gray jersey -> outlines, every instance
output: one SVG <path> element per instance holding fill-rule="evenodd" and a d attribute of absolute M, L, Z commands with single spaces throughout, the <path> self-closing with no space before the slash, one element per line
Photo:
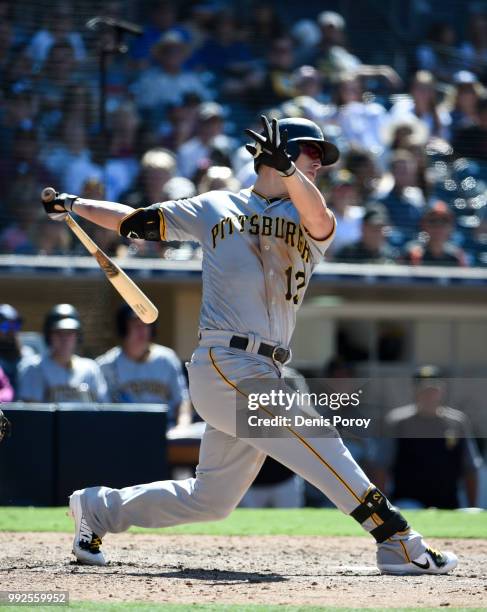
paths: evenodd
<path fill-rule="evenodd" d="M 225 191 L 213 191 L 193 198 L 156 204 L 151 207 L 162 211 L 160 232 L 163 240 L 199 240 L 203 249 L 203 295 L 200 322 L 201 329 L 229 330 L 245 334 L 253 332 L 270 341 L 288 346 L 295 326 L 296 316 L 311 275 L 333 238 L 334 232 L 324 240 L 314 240 L 301 224 L 298 212 L 288 197 L 271 201 L 251 190 L 243 190 L 237 194 Z"/>
<path fill-rule="evenodd" d="M 97 363 L 93 360 L 74 355 L 71 360 L 71 367 L 64 368 L 47 355 L 43 357 L 37 356 L 32 358 L 19 369 L 19 387 L 18 396 L 20 400 L 26 401 L 49 402 L 107 402 L 107 387 L 102 373 Z"/>
<path fill-rule="evenodd" d="M 168 405 L 170 412 L 169 417 L 172 422 L 175 418 L 178 408 L 182 401 L 190 399 L 181 362 L 174 351 L 167 347 L 152 343 L 147 357 L 144 361 L 138 362 L 132 360 L 122 351 L 121 347 L 115 347 L 99 357 L 97 359 L 108 385 L 108 389 L 111 401 L 129 403 L 160 403 Z"/>

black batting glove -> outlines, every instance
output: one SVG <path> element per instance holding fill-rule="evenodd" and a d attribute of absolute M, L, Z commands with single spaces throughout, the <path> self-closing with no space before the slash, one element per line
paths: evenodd
<path fill-rule="evenodd" d="M 72 208 L 74 201 L 78 199 L 78 196 L 65 193 L 60 194 L 56 192 L 55 198 L 51 202 L 42 201 L 45 210 L 51 220 L 59 221 L 63 221 L 66 217 L 68 213 L 72 212 Z"/>
<path fill-rule="evenodd" d="M 246 128 L 245 133 L 255 141 L 255 145 L 251 144 L 246 145 L 246 148 L 253 157 L 261 163 L 277 170 L 281 176 L 285 177 L 290 176 L 295 172 L 296 168 L 290 156 L 286 151 L 287 139 L 287 130 L 283 133 L 282 139 L 279 131 L 277 119 L 272 119 L 272 128 L 266 116 L 262 115 L 261 118 L 263 125 L 263 134 L 259 134 L 252 130 Z"/>

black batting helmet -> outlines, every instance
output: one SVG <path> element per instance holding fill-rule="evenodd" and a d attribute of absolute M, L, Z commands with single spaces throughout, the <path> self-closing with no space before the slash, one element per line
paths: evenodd
<path fill-rule="evenodd" d="M 51 332 L 55 330 L 75 330 L 81 333 L 81 323 L 78 310 L 73 305 L 64 303 L 53 306 L 46 316 L 44 322 L 44 338 L 47 345 L 50 345 L 49 338 Z"/>
<path fill-rule="evenodd" d="M 317 144 L 321 150 L 321 157 L 322 165 L 327 166 L 335 163 L 339 158 L 339 149 L 332 143 L 325 140 L 322 130 L 317 124 L 310 120 L 305 118 L 287 118 L 278 120 L 279 131 L 282 139 L 283 134 L 287 131 L 287 144 L 286 149 L 294 162 L 299 156 L 300 152 L 299 143 L 310 142 Z M 254 168 L 257 173 L 260 164 L 258 157 L 254 162 Z"/>
<path fill-rule="evenodd" d="M 116 315 L 116 326 L 118 335 L 123 339 L 126 337 L 128 330 L 128 321 L 132 319 L 136 319 L 138 318 L 136 314 L 128 304 L 122 304 L 119 308 Z M 155 323 L 150 324 L 152 334 L 152 338 L 154 338 L 156 334 L 156 327 Z"/>

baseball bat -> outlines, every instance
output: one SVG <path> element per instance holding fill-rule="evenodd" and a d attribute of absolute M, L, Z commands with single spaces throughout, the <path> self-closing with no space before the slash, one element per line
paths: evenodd
<path fill-rule="evenodd" d="M 143 322 L 147 324 L 153 323 L 158 318 L 158 311 L 156 307 L 150 300 L 119 266 L 104 253 L 69 214 L 66 215 L 65 221 L 68 226 L 86 248 L 90 254 L 94 256 L 98 264 L 105 274 L 108 279 L 126 302 Z M 44 188 L 41 195 L 42 201 L 47 203 L 53 201 L 56 196 L 55 190 L 51 187 Z"/>

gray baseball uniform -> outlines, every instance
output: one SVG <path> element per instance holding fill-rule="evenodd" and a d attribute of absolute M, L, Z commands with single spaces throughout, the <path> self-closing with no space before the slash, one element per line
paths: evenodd
<path fill-rule="evenodd" d="M 33 356 L 26 364 L 21 367 L 19 374 L 19 387 L 18 396 L 20 400 L 26 401 L 49 402 L 107 402 L 107 388 L 106 383 L 99 367 L 93 360 L 74 355 L 71 360 L 71 367 L 67 368 L 63 367 L 47 356 Z"/>
<path fill-rule="evenodd" d="M 373 486 L 365 474 L 355 462 L 340 438 L 305 438 L 295 431 L 289 436 L 242 439 L 236 437 L 236 396 L 243 393 L 239 381 L 264 378 L 279 380 L 282 366 L 272 359 L 257 353 L 262 341 L 287 348 L 295 326 L 296 315 L 312 272 L 333 239 L 333 234 L 321 241 L 313 239 L 301 224 L 298 212 L 289 198 L 270 201 L 252 190 L 244 190 L 237 194 L 220 191 L 207 193 L 194 198 L 152 205 L 158 211 L 160 237 L 164 240 L 199 240 L 204 253 L 202 266 L 203 294 L 200 323 L 200 344 L 188 365 L 191 398 L 196 410 L 208 425 L 202 440 L 196 477 L 178 481 L 164 481 L 120 489 L 97 487 L 85 489 L 81 499 L 84 514 L 89 525 L 101 537 L 107 532 L 121 532 L 131 525 L 158 527 L 222 518 L 232 511 L 254 479 L 267 455 L 272 456 L 320 489 L 342 511 L 349 514 L 362 503 L 368 490 Z M 413 559 L 425 550 L 420 535 L 412 531 L 395 535 L 382 545 L 384 557 L 402 555 L 403 543 L 406 539 Z M 230 340 L 236 334 L 249 340 L 245 351 L 230 347 Z M 377 524 L 370 518 L 361 524 L 370 532 Z"/>
<path fill-rule="evenodd" d="M 182 401 L 190 399 L 181 362 L 174 351 L 167 347 L 156 344 L 151 344 L 145 361 L 137 362 L 129 358 L 118 345 L 96 359 L 107 382 L 110 400 L 114 402 L 135 403 L 162 403 L 167 405 L 169 409 L 169 425 L 175 424 L 178 409 Z"/>

